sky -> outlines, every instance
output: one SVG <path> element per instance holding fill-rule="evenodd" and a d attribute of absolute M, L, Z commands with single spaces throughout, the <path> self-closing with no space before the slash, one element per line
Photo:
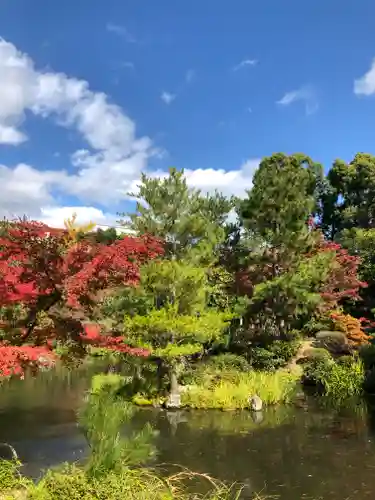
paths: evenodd
<path fill-rule="evenodd" d="M 81 224 L 91 220 L 100 225 L 116 225 L 117 213 L 131 210 L 133 205 L 127 193 L 136 190 L 141 172 L 163 177 L 171 166 L 184 169 L 189 185 L 208 193 L 216 189 L 226 194 L 245 195 L 261 158 L 276 152 L 304 152 L 328 168 L 337 157 L 350 161 L 357 152 L 375 153 L 375 33 L 373 27 L 375 4 L 373 0 L 346 1 L 332 0 L 82 0 L 62 2 L 47 0 L 0 0 L 0 216 L 11 218 L 24 215 L 57 227 L 75 211 Z"/>

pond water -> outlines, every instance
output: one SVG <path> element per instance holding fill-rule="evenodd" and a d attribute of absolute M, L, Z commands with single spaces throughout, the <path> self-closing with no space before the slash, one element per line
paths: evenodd
<path fill-rule="evenodd" d="M 244 498 L 250 498 L 253 490 L 284 500 L 318 499 L 333 500 L 375 498 L 375 415 L 363 406 L 353 409 L 329 410 L 311 406 L 307 408 L 283 407 L 268 409 L 256 423 L 249 412 L 181 411 L 173 413 L 159 410 L 139 410 L 132 427 L 139 427 L 149 421 L 159 432 L 156 444 L 158 449 L 157 464 L 177 464 L 199 472 L 206 472 L 220 479 L 231 482 L 236 481 L 245 485 Z M 36 379 L 30 379 L 0 386 L 0 442 L 8 442 L 14 446 L 24 464 L 24 473 L 37 478 L 43 469 L 63 462 L 82 459 L 87 451 L 85 442 L 76 424 L 76 411 L 89 382 L 88 372 L 55 376 L 44 373 Z"/>

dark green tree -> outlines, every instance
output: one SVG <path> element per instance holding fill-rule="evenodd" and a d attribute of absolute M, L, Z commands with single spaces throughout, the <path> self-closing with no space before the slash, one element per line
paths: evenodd
<path fill-rule="evenodd" d="M 256 238 L 261 238 L 264 245 L 275 247 L 290 247 L 309 232 L 308 219 L 318 211 L 316 196 L 318 182 L 322 177 L 322 167 L 305 155 L 297 154 L 289 156 L 279 153 L 263 159 L 253 178 L 253 186 L 247 197 L 240 206 L 239 214 L 244 226 Z"/>
<path fill-rule="evenodd" d="M 326 188 L 322 195 L 323 217 L 323 228 L 334 240 L 344 229 L 357 228 L 361 228 L 366 229 L 375 228 L 375 156 L 368 154 L 358 153 L 350 163 L 347 163 L 342 160 L 336 160 L 328 173 Z"/>
<path fill-rule="evenodd" d="M 119 222 L 129 228 L 137 234 L 150 234 L 160 238 L 166 242 L 166 258 L 188 258 L 198 262 L 212 262 L 213 258 L 225 238 L 225 225 L 229 213 L 235 205 L 235 198 L 228 199 L 219 193 L 209 194 L 204 195 L 198 190 L 188 187 L 184 172 L 171 168 L 167 177 L 163 178 L 155 178 L 142 174 L 138 193 L 129 193 L 136 201 L 136 209 L 134 213 L 119 215 L 129 217 L 129 220 L 123 220 Z"/>

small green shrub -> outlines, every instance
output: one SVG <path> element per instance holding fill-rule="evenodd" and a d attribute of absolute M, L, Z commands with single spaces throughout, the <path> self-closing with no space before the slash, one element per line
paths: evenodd
<path fill-rule="evenodd" d="M 208 361 L 208 365 L 213 367 L 219 370 L 230 370 L 232 369 L 240 371 L 247 371 L 251 369 L 251 367 L 247 360 L 242 356 L 230 353 L 225 353 L 215 356 L 211 357 Z"/>
<path fill-rule="evenodd" d="M 304 380 L 313 384 L 324 394 L 331 397 L 336 400 L 342 400 L 360 395 L 363 391 L 365 376 L 364 366 L 362 362 L 354 359 L 349 363 L 336 363 L 333 359 L 329 360 L 323 359 L 317 359 L 307 363 L 304 367 Z"/>
<path fill-rule="evenodd" d="M 375 345 L 373 344 L 369 344 L 361 347 L 359 351 L 359 355 L 363 362 L 366 370 L 373 370 L 375 367 Z"/>
<path fill-rule="evenodd" d="M 115 393 L 120 390 L 123 385 L 127 382 L 125 377 L 119 374 L 113 373 L 109 373 L 107 374 L 97 374 L 92 377 L 91 384 L 91 394 L 98 394 L 102 392 L 102 391 L 106 391 L 111 393 Z"/>
<path fill-rule="evenodd" d="M 304 354 L 306 362 L 308 362 L 314 360 L 328 360 L 332 358 L 330 352 L 323 348 L 312 348 L 304 350 Z"/>
<path fill-rule="evenodd" d="M 276 370 L 287 365 L 290 360 L 297 352 L 300 345 L 298 341 L 287 341 L 277 340 L 264 347 L 254 347 L 249 350 L 250 364 L 256 369 L 271 371 Z"/>
<path fill-rule="evenodd" d="M 372 369 L 367 371 L 366 374 L 365 378 L 364 387 L 365 392 L 372 395 L 375 394 L 375 368 Z"/>
<path fill-rule="evenodd" d="M 27 487 L 31 482 L 21 476 L 20 472 L 20 468 L 22 464 L 17 460 L 4 460 L 0 459 L 0 493 L 9 491 L 17 489 L 17 490 L 21 490 Z"/>

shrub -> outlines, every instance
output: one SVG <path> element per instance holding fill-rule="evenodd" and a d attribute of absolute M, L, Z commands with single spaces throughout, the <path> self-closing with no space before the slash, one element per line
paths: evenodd
<path fill-rule="evenodd" d="M 331 354 L 330 353 L 327 349 L 321 348 L 309 348 L 311 349 L 306 349 L 304 352 L 304 358 L 305 362 L 307 362 L 315 360 L 328 360 L 332 358 Z"/>
<path fill-rule="evenodd" d="M 337 363 L 332 359 L 318 359 L 306 364 L 304 368 L 304 380 L 312 383 L 320 389 L 323 394 L 330 396 L 337 400 L 341 400 L 360 395 L 363 391 L 365 376 L 363 362 L 353 359 L 351 363 Z"/>
<path fill-rule="evenodd" d="M 112 373 L 106 374 L 97 374 L 92 377 L 91 386 L 91 394 L 99 394 L 104 391 L 109 392 L 113 394 L 120 390 L 123 385 L 125 384 L 126 378 L 120 374 Z"/>
<path fill-rule="evenodd" d="M 232 369 L 240 371 L 247 371 L 251 368 L 247 360 L 243 356 L 230 353 L 225 353 L 209 358 L 208 365 L 218 369 L 219 370 L 228 370 Z"/>
<path fill-rule="evenodd" d="M 277 340 L 264 347 L 255 347 L 251 348 L 249 353 L 251 365 L 256 369 L 272 371 L 284 366 L 286 366 L 289 361 L 297 352 L 300 345 L 298 341 L 285 341 Z"/>
<path fill-rule="evenodd" d="M 16 489 L 21 490 L 25 489 L 31 483 L 25 478 L 21 477 L 20 472 L 21 463 L 17 459 L 11 460 L 6 460 L 0 459 L 0 492 L 9 492 Z"/>
<path fill-rule="evenodd" d="M 373 370 L 375 367 L 375 345 L 373 344 L 369 344 L 361 347 L 359 351 L 359 355 L 363 362 L 366 370 Z"/>

